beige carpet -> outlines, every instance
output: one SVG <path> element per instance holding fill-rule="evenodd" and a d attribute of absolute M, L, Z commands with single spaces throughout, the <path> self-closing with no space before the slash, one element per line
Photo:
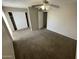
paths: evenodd
<path fill-rule="evenodd" d="M 16 59 L 75 59 L 76 45 L 76 40 L 66 37 L 62 35 L 58 34 L 54 32 L 52 32 L 48 30 L 38 30 L 40 31 L 35 31 L 31 34 L 35 34 L 32 36 L 28 35 L 29 37 L 18 39 L 20 40 L 14 40 L 14 41 L 13 44 L 14 42 L 14 47 Z"/>

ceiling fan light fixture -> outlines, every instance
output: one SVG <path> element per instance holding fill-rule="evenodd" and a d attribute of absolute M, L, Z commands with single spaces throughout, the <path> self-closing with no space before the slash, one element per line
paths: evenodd
<path fill-rule="evenodd" d="M 41 7 L 42 10 L 45 10 L 45 6 L 43 4 Z"/>
<path fill-rule="evenodd" d="M 40 10 L 38 11 L 42 11 L 46 12 L 52 7 L 59 8 L 59 5 L 50 4 L 47 0 L 43 0 L 43 3 L 41 4 L 33 5 L 32 7 L 38 8 Z"/>
<path fill-rule="evenodd" d="M 46 11 L 49 10 L 49 6 L 47 5 L 43 5 L 42 4 L 41 9 Z"/>
<path fill-rule="evenodd" d="M 46 8 L 46 10 L 49 10 L 50 8 L 51 7 L 47 5 Z"/>

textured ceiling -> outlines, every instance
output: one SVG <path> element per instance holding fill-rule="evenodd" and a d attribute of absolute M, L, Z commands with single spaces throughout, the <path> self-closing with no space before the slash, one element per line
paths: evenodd
<path fill-rule="evenodd" d="M 8 7 L 12 7 L 25 8 L 32 5 L 37 4 L 43 3 L 41 2 L 44 0 L 2 0 L 2 5 Z M 55 4 L 60 5 L 70 3 L 75 3 L 77 1 L 75 0 L 48 0 L 51 4 Z"/>

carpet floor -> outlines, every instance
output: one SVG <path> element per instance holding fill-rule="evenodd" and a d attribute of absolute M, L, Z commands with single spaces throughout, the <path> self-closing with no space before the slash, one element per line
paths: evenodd
<path fill-rule="evenodd" d="M 75 59 L 76 49 L 76 40 L 69 38 L 54 32 L 47 30 L 38 30 L 40 31 L 36 31 L 31 34 L 35 34 L 32 36 L 28 35 L 29 37 L 18 39 L 20 40 L 14 40 L 13 42 L 15 54 L 15 58 L 18 59 Z"/>

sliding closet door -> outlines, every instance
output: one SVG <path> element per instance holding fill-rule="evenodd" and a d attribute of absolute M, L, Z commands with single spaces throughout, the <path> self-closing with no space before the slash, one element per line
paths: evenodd
<path fill-rule="evenodd" d="M 21 12 L 15 11 L 13 12 L 12 12 L 14 19 L 17 29 L 18 30 L 26 28 L 28 28 L 27 21 L 25 14 L 25 12 Z"/>

